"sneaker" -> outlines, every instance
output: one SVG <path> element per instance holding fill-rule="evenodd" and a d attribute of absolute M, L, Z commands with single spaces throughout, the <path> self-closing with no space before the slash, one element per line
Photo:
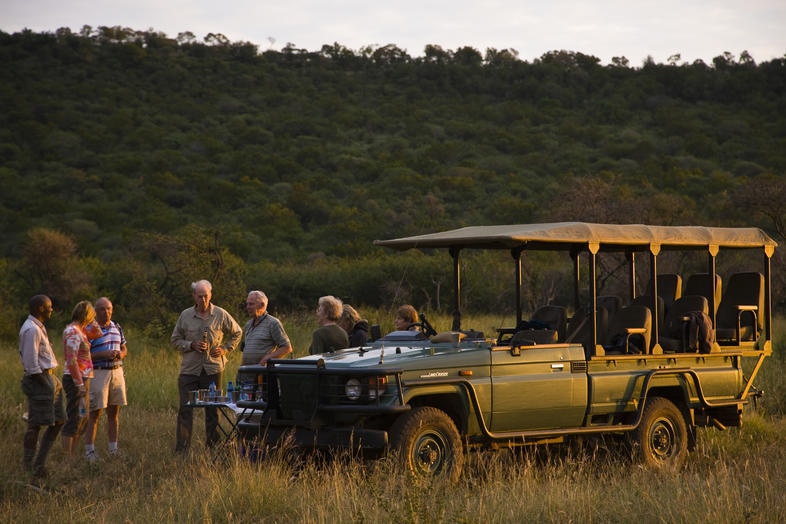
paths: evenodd
<path fill-rule="evenodd" d="M 85 459 L 89 462 L 93 463 L 97 462 L 101 459 L 95 450 L 92 450 L 85 453 Z"/>

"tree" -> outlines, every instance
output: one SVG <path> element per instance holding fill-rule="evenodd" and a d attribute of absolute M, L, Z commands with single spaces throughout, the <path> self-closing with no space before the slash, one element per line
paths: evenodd
<path fill-rule="evenodd" d="M 92 293 L 90 274 L 86 270 L 84 262 L 77 254 L 77 245 L 70 236 L 48 228 L 35 228 L 28 231 L 22 251 L 22 264 L 16 269 L 16 273 L 25 284 L 25 294 L 30 295 L 40 293 L 49 295 L 57 307 L 68 307 L 78 297 L 88 298 Z"/>
<path fill-rule="evenodd" d="M 133 279 L 128 282 L 124 291 L 126 301 L 134 298 L 137 310 L 154 323 L 157 330 L 163 330 L 171 326 L 173 313 L 181 310 L 190 301 L 190 283 L 202 279 L 208 279 L 213 285 L 214 301 L 229 310 L 235 317 L 238 313 L 237 306 L 244 297 L 245 289 L 244 281 L 245 267 L 240 259 L 221 243 L 221 231 L 205 229 L 191 224 L 175 234 L 143 233 L 139 235 L 138 242 L 141 264 L 134 264 Z M 155 269 L 151 272 L 149 262 L 153 262 Z"/>
<path fill-rule="evenodd" d="M 739 190 L 734 192 L 733 202 L 742 209 L 742 216 L 761 216 L 766 218 L 782 242 L 786 242 L 786 176 L 777 176 L 772 173 L 763 173 L 745 182 Z"/>
<path fill-rule="evenodd" d="M 626 57 L 622 56 L 618 57 L 613 57 L 611 61 L 612 65 L 616 67 L 625 68 L 629 67 L 629 61 Z"/>
<path fill-rule="evenodd" d="M 480 66 L 483 60 L 483 58 L 479 51 L 469 46 L 465 46 L 457 49 L 453 56 L 454 63 L 466 66 Z"/>

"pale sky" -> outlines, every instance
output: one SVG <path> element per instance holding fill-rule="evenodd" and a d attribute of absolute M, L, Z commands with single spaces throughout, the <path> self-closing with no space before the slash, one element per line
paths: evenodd
<path fill-rule="evenodd" d="M 786 0 L 544 0 L 538 3 L 531 0 L 329 0 L 320 2 L 305 0 L 101 0 L 0 0 L 0 29 L 11 34 L 26 28 L 36 31 L 52 31 L 64 26 L 78 32 L 83 25 L 129 27 L 136 30 L 154 29 L 175 38 L 179 32 L 191 31 L 200 39 L 210 32 L 224 34 L 231 41 L 251 41 L 261 49 L 278 49 L 291 42 L 297 47 L 317 51 L 325 44 L 339 43 L 353 50 L 369 45 L 395 44 L 413 56 L 421 56 L 426 43 L 454 50 L 463 46 L 472 46 L 484 54 L 487 47 L 517 49 L 521 58 L 530 61 L 551 50 L 569 50 L 597 56 L 605 65 L 615 56 L 627 56 L 632 66 L 640 66 L 648 54 L 661 63 L 679 52 L 683 62 L 701 58 L 706 62 L 728 50 L 736 57 L 745 49 L 759 62 L 786 55 Z"/>

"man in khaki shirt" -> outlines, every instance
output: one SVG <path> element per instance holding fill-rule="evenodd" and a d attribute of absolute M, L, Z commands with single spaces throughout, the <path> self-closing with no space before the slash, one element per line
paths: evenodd
<path fill-rule="evenodd" d="M 192 433 L 193 415 L 191 408 L 186 407 L 189 392 L 198 389 L 207 389 L 213 382 L 218 390 L 222 387 L 222 376 L 226 361 L 226 354 L 234 350 L 240 341 L 242 334 L 241 328 L 227 311 L 212 304 L 212 285 L 205 279 L 192 284 L 195 306 L 182 311 L 170 338 L 171 346 L 182 353 L 180 373 L 178 380 L 179 400 L 179 408 L 177 420 L 176 451 L 184 451 L 188 449 Z M 206 444 L 212 447 L 218 440 L 218 414 L 215 408 L 205 408 Z"/>

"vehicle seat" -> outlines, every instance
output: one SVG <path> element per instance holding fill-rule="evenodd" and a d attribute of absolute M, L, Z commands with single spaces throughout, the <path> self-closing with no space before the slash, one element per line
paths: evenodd
<path fill-rule="evenodd" d="M 564 339 L 567 326 L 567 316 L 566 309 L 561 306 L 548 305 L 540 308 L 533 313 L 533 320 L 546 324 L 549 328 L 549 330 L 553 330 L 557 333 L 557 337 L 560 341 Z"/>
<path fill-rule="evenodd" d="M 698 273 L 690 276 L 687 281 L 683 293 L 685 295 L 700 295 L 705 297 L 710 304 L 710 297 L 712 286 L 711 279 L 709 273 Z M 722 280 L 720 276 L 716 272 L 714 312 L 717 312 L 719 304 L 721 300 Z"/>
<path fill-rule="evenodd" d="M 658 296 L 663 298 L 665 308 L 668 310 L 676 300 L 682 296 L 682 277 L 678 274 L 657 274 L 658 284 Z M 652 294 L 652 283 L 650 280 L 645 294 L 651 296 Z"/>
<path fill-rule="evenodd" d="M 553 344 L 557 342 L 557 331 L 550 329 L 524 329 L 516 332 L 510 340 L 510 347 L 519 346 L 549 344 Z"/>
<path fill-rule="evenodd" d="M 652 300 L 651 295 L 642 295 L 635 298 L 631 303 L 631 305 L 641 306 L 646 307 L 652 312 Z M 663 325 L 665 320 L 665 300 L 659 295 L 657 300 L 658 316 L 658 326 Z"/>
<path fill-rule="evenodd" d="M 687 334 L 685 330 L 687 327 L 686 316 L 693 311 L 700 311 L 707 314 L 709 311 L 707 298 L 700 295 L 685 295 L 674 302 L 666 315 L 660 330 L 659 342 L 664 352 L 685 352 L 687 344 Z"/>
<path fill-rule="evenodd" d="M 764 278 L 762 274 L 757 272 L 733 273 L 729 280 L 727 289 L 718 309 L 716 331 L 716 339 L 720 342 L 734 341 L 738 346 L 741 341 L 755 341 L 763 327 L 764 291 Z"/>
<path fill-rule="evenodd" d="M 597 305 L 606 308 L 610 316 L 613 316 L 618 310 L 622 308 L 622 300 L 619 296 L 615 295 L 606 295 L 602 296 L 598 296 L 596 301 Z"/>
<path fill-rule="evenodd" d="M 587 355 L 594 354 L 595 349 L 591 343 L 591 314 L 588 307 L 580 307 L 569 321 L 565 341 L 583 344 Z M 603 344 L 608 325 L 609 314 L 605 307 L 597 306 L 597 344 Z"/>
<path fill-rule="evenodd" d="M 567 316 L 565 308 L 560 306 L 543 306 L 535 311 L 532 318 L 529 322 L 522 322 L 511 341 L 511 345 L 517 344 L 522 346 L 521 340 L 527 341 L 528 340 L 538 344 L 548 344 L 555 343 L 559 340 L 564 340 L 567 321 Z M 535 323 L 538 327 L 530 327 Z"/>
<path fill-rule="evenodd" d="M 620 353 L 624 354 L 639 353 L 646 353 L 650 347 L 652 318 L 650 308 L 636 304 L 620 309 L 613 317 L 609 326 L 607 344 L 603 346 L 607 354 Z"/>

